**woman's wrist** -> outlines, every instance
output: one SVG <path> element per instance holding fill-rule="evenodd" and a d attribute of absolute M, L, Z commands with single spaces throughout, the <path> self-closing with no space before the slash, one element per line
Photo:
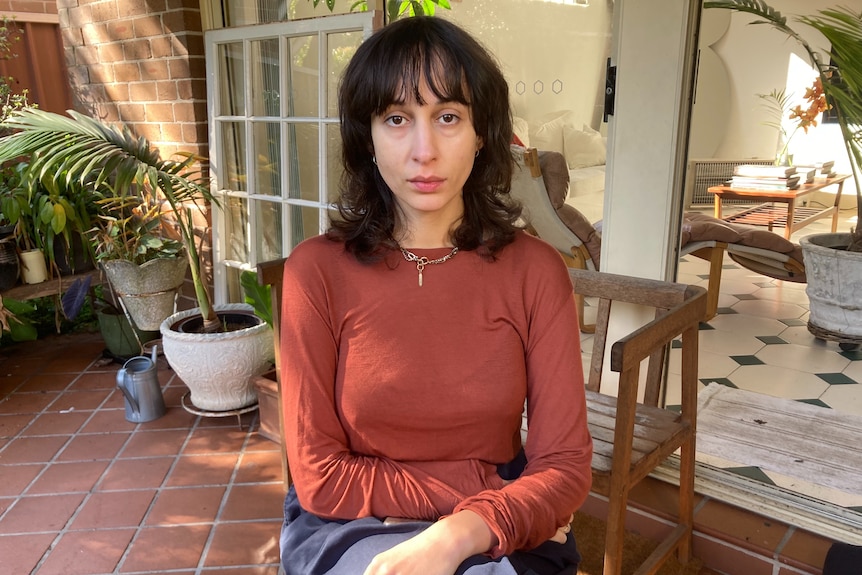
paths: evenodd
<path fill-rule="evenodd" d="M 462 510 L 439 521 L 428 529 L 433 531 L 435 536 L 440 536 L 443 544 L 447 545 L 451 554 L 458 559 L 458 563 L 474 555 L 484 553 L 496 545 L 497 541 L 492 531 L 481 517 L 474 512 L 467 510 Z"/>

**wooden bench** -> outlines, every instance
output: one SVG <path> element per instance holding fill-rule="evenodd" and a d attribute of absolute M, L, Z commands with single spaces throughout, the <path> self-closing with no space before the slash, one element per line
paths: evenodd
<path fill-rule="evenodd" d="M 676 549 L 683 564 L 690 559 L 693 516 L 698 343 L 698 326 L 706 311 L 706 290 L 699 287 L 570 268 L 574 292 L 596 303 L 596 330 L 592 340 L 592 353 L 587 380 L 588 424 L 594 441 L 593 472 L 593 490 L 609 498 L 603 575 L 620 574 L 628 495 L 631 488 L 676 451 L 680 451 L 679 524 L 637 571 L 638 575 L 653 574 Z M 613 302 L 625 302 L 655 309 L 654 319 L 608 346 L 607 339 Z M 681 407 L 678 411 L 659 408 L 660 398 L 667 361 L 673 341 L 680 341 L 680 351 L 673 356 L 680 362 Z M 278 317 L 284 259 L 258 264 L 258 281 L 272 286 L 276 349 L 278 353 Z M 601 385 L 606 355 L 610 370 L 620 374 L 617 397 L 601 393 Z M 286 489 L 290 483 L 286 452 L 281 449 Z M 276 352 L 276 371 L 281 368 Z M 645 370 L 640 370 L 644 361 L 648 363 Z"/>

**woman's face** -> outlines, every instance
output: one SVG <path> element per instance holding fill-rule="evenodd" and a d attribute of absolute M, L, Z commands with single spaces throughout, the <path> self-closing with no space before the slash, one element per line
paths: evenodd
<path fill-rule="evenodd" d="M 452 224 L 462 217 L 464 208 L 462 192 L 464 184 L 471 172 L 476 154 L 481 147 L 481 140 L 474 130 L 470 106 L 452 101 L 439 101 L 424 80 L 419 87 L 423 106 L 413 99 L 392 105 L 380 115 L 372 118 L 371 126 L 374 155 L 381 175 L 394 194 L 397 203 L 409 229 L 432 220 Z"/>

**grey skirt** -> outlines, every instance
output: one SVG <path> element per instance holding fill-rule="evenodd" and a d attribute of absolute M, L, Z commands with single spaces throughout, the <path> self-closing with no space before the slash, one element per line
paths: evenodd
<path fill-rule="evenodd" d="M 350 521 L 328 520 L 320 518 L 302 509 L 292 486 L 285 499 L 283 525 L 280 538 L 282 567 L 286 575 L 361 575 L 376 555 L 416 535 L 431 523 L 421 521 L 384 525 L 380 519 L 364 518 Z M 483 555 L 470 556 L 456 571 L 455 575 L 575 575 L 580 558 L 574 540 L 570 533 L 565 544 L 547 542 L 530 551 L 520 551 L 495 560 Z"/>

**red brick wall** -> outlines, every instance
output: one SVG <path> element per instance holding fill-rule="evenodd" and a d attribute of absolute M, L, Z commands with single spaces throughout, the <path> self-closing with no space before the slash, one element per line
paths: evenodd
<path fill-rule="evenodd" d="M 0 12 L 25 13 L 57 14 L 57 4 L 56 0 L 0 0 Z"/>
<path fill-rule="evenodd" d="M 76 109 L 109 122 L 121 122 L 135 133 L 146 137 L 161 149 L 164 158 L 181 149 L 207 156 L 207 122 L 204 48 L 199 4 L 197 0 L 56 0 Z"/>

